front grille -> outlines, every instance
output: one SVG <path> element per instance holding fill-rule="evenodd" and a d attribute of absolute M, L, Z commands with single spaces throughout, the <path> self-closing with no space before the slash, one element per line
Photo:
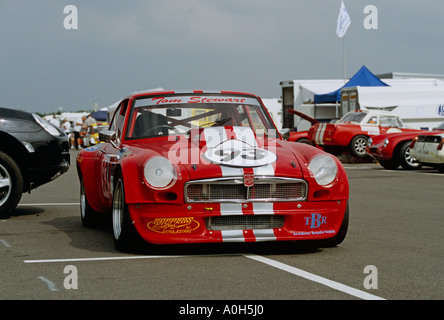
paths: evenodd
<path fill-rule="evenodd" d="M 304 180 L 288 178 L 266 177 L 254 177 L 254 184 L 250 187 L 244 186 L 242 177 L 227 178 L 191 181 L 185 184 L 185 200 L 187 203 L 198 202 L 227 202 L 266 201 L 302 201 L 306 199 L 307 189 L 307 184 Z"/>
<path fill-rule="evenodd" d="M 225 230 L 248 230 L 267 229 L 282 228 L 284 225 L 284 216 L 276 215 L 242 215 L 236 216 L 222 216 L 208 217 L 206 225 L 208 230 L 216 230 L 220 231 Z"/>

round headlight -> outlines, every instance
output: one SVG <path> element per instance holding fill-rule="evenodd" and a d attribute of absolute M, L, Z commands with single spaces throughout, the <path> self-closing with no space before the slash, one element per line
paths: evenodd
<path fill-rule="evenodd" d="M 315 179 L 319 185 L 327 185 L 334 181 L 335 177 L 336 179 L 338 169 L 335 160 L 330 156 L 325 155 L 321 155 L 313 158 L 310 162 L 308 166 L 309 169 L 312 173 Z"/>
<path fill-rule="evenodd" d="M 161 189 L 166 187 L 170 185 L 176 178 L 176 172 L 173 166 L 169 160 L 161 156 L 155 156 L 147 161 L 144 167 L 144 177 L 146 181 L 150 186 L 154 188 Z"/>

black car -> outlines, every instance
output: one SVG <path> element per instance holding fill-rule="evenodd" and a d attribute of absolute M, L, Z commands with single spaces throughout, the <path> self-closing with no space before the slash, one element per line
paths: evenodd
<path fill-rule="evenodd" d="M 64 132 L 48 123 L 36 114 L 5 108 L 0 108 L 0 218 L 7 218 L 20 201 L 22 194 L 53 180 L 68 170 L 70 164 L 69 145 L 68 138 Z"/>

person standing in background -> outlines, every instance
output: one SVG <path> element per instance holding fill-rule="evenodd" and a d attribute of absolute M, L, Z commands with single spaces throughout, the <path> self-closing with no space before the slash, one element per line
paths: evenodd
<path fill-rule="evenodd" d="M 72 143 L 72 147 L 74 147 L 78 150 L 83 149 L 82 147 L 82 143 L 80 137 L 80 130 L 81 132 L 83 125 L 84 127 L 84 122 L 86 118 L 85 116 L 82 116 L 75 121 L 73 131 L 74 134 L 71 141 Z"/>

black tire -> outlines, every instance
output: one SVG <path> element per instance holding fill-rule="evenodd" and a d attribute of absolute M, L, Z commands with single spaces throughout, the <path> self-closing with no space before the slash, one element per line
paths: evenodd
<path fill-rule="evenodd" d="M 81 217 L 82 225 L 85 227 L 94 227 L 98 225 L 99 223 L 99 214 L 101 214 L 94 210 L 93 210 L 89 204 L 85 191 L 83 177 L 81 178 L 80 193 L 80 205 Z"/>
<path fill-rule="evenodd" d="M 394 170 L 398 168 L 400 164 L 399 163 L 399 162 L 393 159 L 391 160 L 380 160 L 378 161 L 381 166 L 386 169 L 390 170 Z"/>
<path fill-rule="evenodd" d="M 320 247 L 333 247 L 338 245 L 343 242 L 346 236 L 348 230 L 349 220 L 349 205 L 347 201 L 346 211 L 345 211 L 343 220 L 340 228 L 338 232 L 334 237 L 320 241 Z"/>
<path fill-rule="evenodd" d="M 295 142 L 311 145 L 313 145 L 311 141 L 306 138 L 302 138 L 298 140 Z"/>
<path fill-rule="evenodd" d="M 0 218 L 8 218 L 13 210 L 16 208 L 22 196 L 24 183 L 22 174 L 20 168 L 17 164 L 9 155 L 5 153 L 0 151 Z"/>
<path fill-rule="evenodd" d="M 367 156 L 365 150 L 368 144 L 368 137 L 363 135 L 357 135 L 351 140 L 350 147 L 350 151 L 352 155 L 358 158 L 366 158 Z"/>
<path fill-rule="evenodd" d="M 134 227 L 129 214 L 127 205 L 125 201 L 125 196 L 123 180 L 120 176 L 115 185 L 113 194 L 112 217 L 112 229 L 115 248 L 120 251 L 130 251 L 135 249 L 141 242 L 141 238 Z"/>
<path fill-rule="evenodd" d="M 416 160 L 413 156 L 410 155 L 410 149 L 409 144 L 410 146 L 410 141 L 407 141 L 401 146 L 399 154 L 399 161 L 403 169 L 407 170 L 420 169 L 422 166 L 422 164 Z"/>

